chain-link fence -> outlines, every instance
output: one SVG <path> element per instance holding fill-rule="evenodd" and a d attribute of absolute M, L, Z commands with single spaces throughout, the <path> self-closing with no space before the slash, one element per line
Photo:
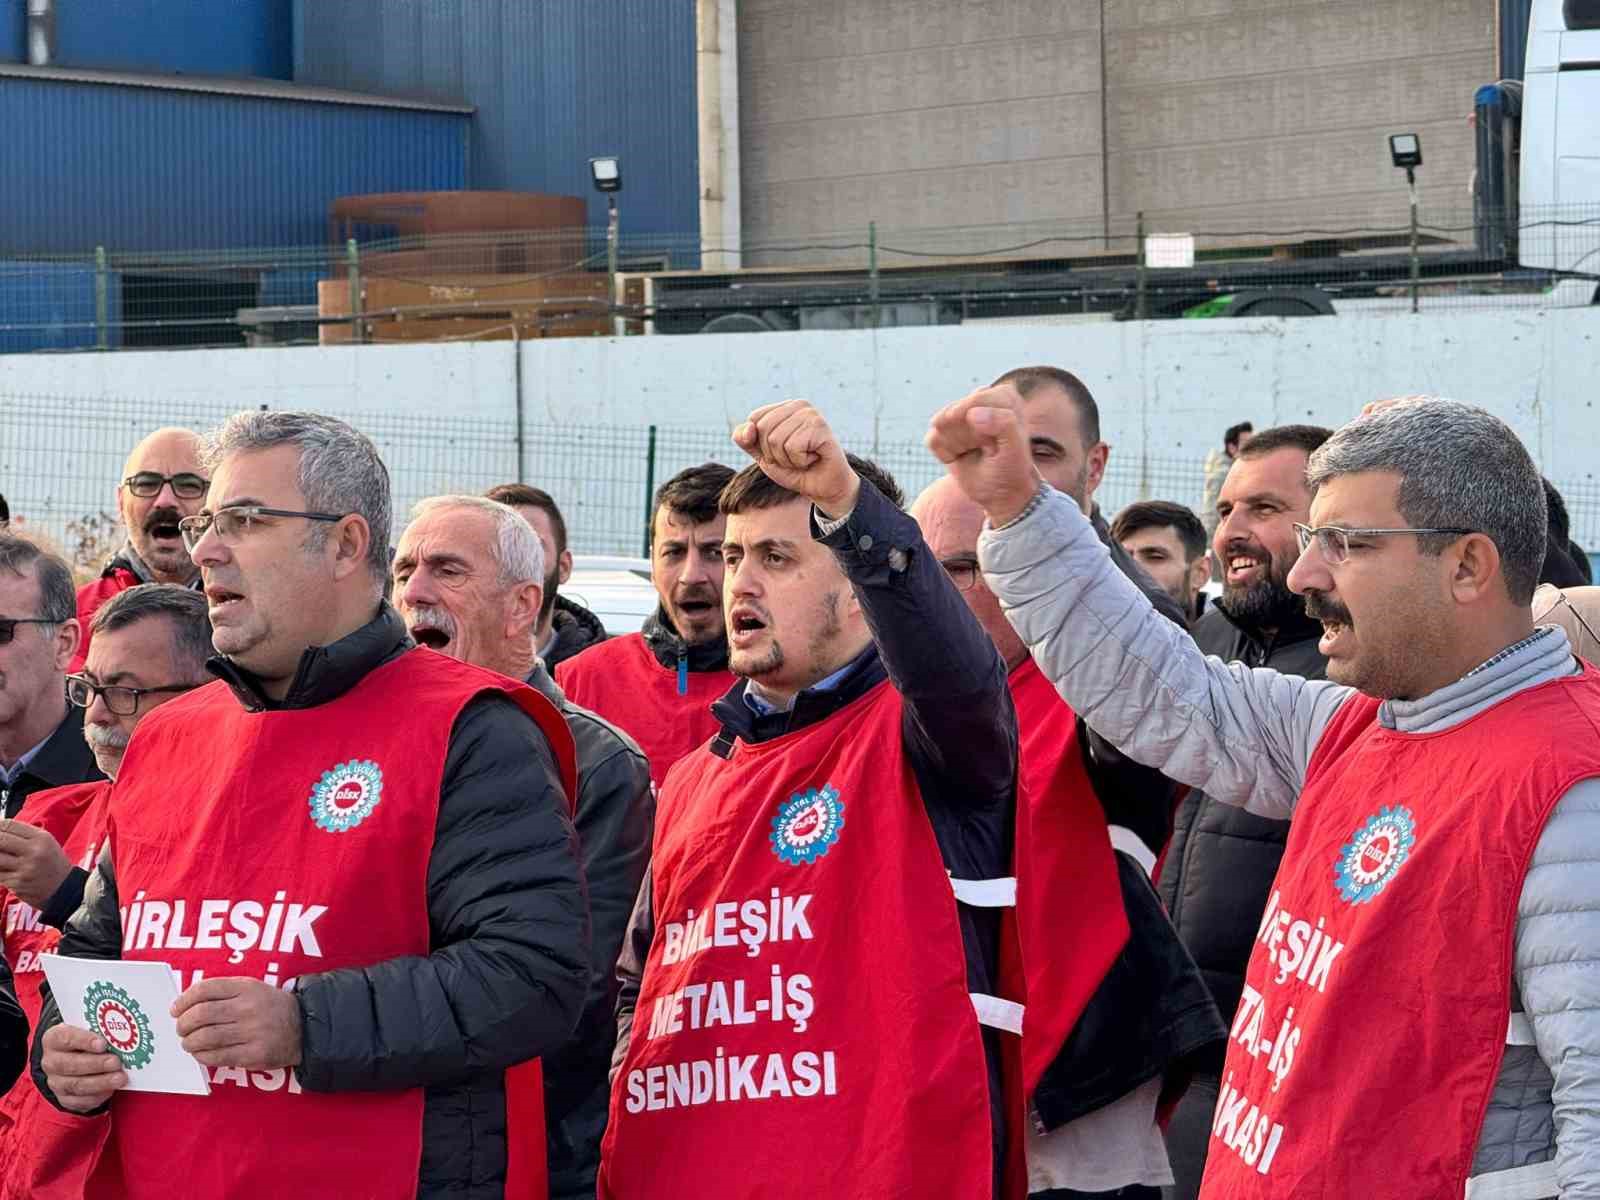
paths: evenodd
<path fill-rule="evenodd" d="M 169 347 L 861 328 L 999 321 L 1042 321 L 1394 314 L 1589 304 L 1600 281 L 1600 205 L 1520 211 L 1421 209 L 1414 228 L 1403 201 L 1387 218 L 1368 209 L 1310 224 L 1283 217 L 1215 220 L 1199 230 L 1151 212 L 1104 222 L 1053 222 L 1023 227 L 895 230 L 891 223 L 824 236 L 715 246 L 694 235 L 622 235 L 611 245 L 605 228 L 404 237 L 303 248 L 127 255 L 108 245 L 77 256 L 0 257 L 0 352 Z"/>

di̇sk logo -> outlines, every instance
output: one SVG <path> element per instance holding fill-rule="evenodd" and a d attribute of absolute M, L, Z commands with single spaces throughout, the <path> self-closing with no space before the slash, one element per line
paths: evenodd
<path fill-rule="evenodd" d="M 794 795 L 780 806 L 778 813 L 773 818 L 770 838 L 774 852 L 779 859 L 793 865 L 808 864 L 823 856 L 837 841 L 844 822 L 844 807 L 835 788 L 829 784 L 820 789 L 811 789 Z"/>
<path fill-rule="evenodd" d="M 1350 841 L 1341 848 L 1335 867 L 1335 882 L 1341 897 L 1352 905 L 1366 903 L 1376 898 L 1392 880 L 1407 860 L 1416 839 L 1416 824 L 1411 810 L 1402 806 L 1386 806 L 1355 831 Z"/>
<path fill-rule="evenodd" d="M 141 1007 L 126 990 L 108 982 L 98 981 L 86 988 L 85 1007 L 88 1026 L 104 1039 L 110 1051 L 118 1057 L 126 1069 L 146 1067 L 153 1057 L 154 1042 L 149 1020 Z"/>
<path fill-rule="evenodd" d="M 371 815 L 381 799 L 382 771 L 374 761 L 357 759 L 342 763 L 325 772 L 314 788 L 310 800 L 310 815 L 316 825 L 328 832 L 341 833 L 354 828 Z"/>

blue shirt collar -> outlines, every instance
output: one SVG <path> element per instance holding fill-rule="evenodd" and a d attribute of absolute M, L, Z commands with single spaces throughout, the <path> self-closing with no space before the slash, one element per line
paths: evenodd
<path fill-rule="evenodd" d="M 758 716 L 767 716 L 783 710 L 752 690 L 748 683 L 742 695 L 745 704 Z M 836 688 L 856 664 L 854 660 L 802 691 L 809 692 L 825 692 Z"/>

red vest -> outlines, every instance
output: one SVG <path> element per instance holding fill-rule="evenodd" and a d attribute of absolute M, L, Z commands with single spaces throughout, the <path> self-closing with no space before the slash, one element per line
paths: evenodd
<path fill-rule="evenodd" d="M 123 957 L 169 962 L 182 990 L 202 976 L 248 976 L 289 988 L 297 976 L 430 953 L 426 879 L 450 734 L 459 712 L 474 696 L 499 690 L 513 699 L 538 723 L 556 754 L 568 796 L 576 794 L 571 737 L 559 712 L 532 689 L 426 650 L 415 650 L 376 669 L 342 697 L 311 709 L 248 712 L 220 681 L 171 702 L 147 716 L 132 741 L 111 800 L 110 835 L 123 917 Z M 111 1142 L 129 1198 L 170 1196 L 174 1165 L 181 1165 L 186 1193 L 198 1197 L 315 1195 L 384 1198 L 416 1194 L 424 1092 L 303 1093 L 292 1070 L 216 1069 L 209 1097 L 123 1092 L 114 1099 Z M 507 1074 L 507 1109 L 523 1116 L 513 1124 L 506 1195 L 543 1196 L 544 1125 L 536 1097 L 538 1075 L 516 1067 Z"/>
<path fill-rule="evenodd" d="M 615 1081 L 598 1191 L 603 1200 L 812 1200 L 818 1197 L 871 1197 L 877 1200 L 988 1196 L 992 1191 L 991 1125 L 984 1053 L 968 981 L 956 904 L 913 774 L 901 747 L 901 699 L 886 682 L 826 720 L 768 743 L 735 745 L 726 761 L 705 748 L 677 765 L 659 798 L 653 868 L 655 926 L 624 1064 Z"/>
<path fill-rule="evenodd" d="M 53 1110 L 38 1092 L 27 1070 L 0 1102 L 0 1197 L 34 1196 L 38 1189 L 32 1181 L 34 1161 L 40 1157 L 54 1157 L 44 1149 L 44 1141 L 91 1124 L 75 1118 L 58 1128 L 40 1117 Z M 46 790 L 29 798 L 23 820 L 53 835 L 73 864 L 92 872 L 105 838 L 106 797 L 112 785 L 107 780 Z M 56 951 L 60 931 L 40 923 L 38 911 L 9 892 L 0 890 L 4 919 L 4 955 L 15 979 L 16 993 L 32 1030 L 38 1026 L 44 975 L 37 955 Z M 91 1150 L 99 1136 L 90 1136 Z"/>
<path fill-rule="evenodd" d="M 1334 716 L 1312 756 L 1272 896 L 1260 926 L 1231 1035 L 1201 1195 L 1216 1200 L 1292 1197 L 1296 1200 L 1405 1200 L 1462 1195 L 1507 1035 L 1516 908 L 1529 861 L 1552 808 L 1574 783 L 1600 774 L 1600 673 L 1586 672 L 1517 694 L 1449 731 L 1424 735 L 1399 734 L 1377 725 L 1378 700 L 1354 695 Z"/>
<path fill-rule="evenodd" d="M 97 610 L 116 595 L 139 584 L 140 580 L 133 572 L 118 566 L 101 577 L 83 585 L 77 591 L 77 616 L 81 629 L 81 639 L 74 657 L 68 668 L 69 674 L 81 671 L 87 656 L 90 640 L 90 623 Z"/>
<path fill-rule="evenodd" d="M 658 790 L 673 764 L 707 742 L 719 732 L 720 726 L 709 706 L 728 692 L 737 681 L 729 671 L 687 672 L 681 677 L 685 690 L 681 693 L 679 671 L 661 666 L 639 633 L 600 642 L 556 667 L 555 680 L 574 704 L 589 709 L 620 727 L 638 742 L 647 757 L 653 786 Z"/>

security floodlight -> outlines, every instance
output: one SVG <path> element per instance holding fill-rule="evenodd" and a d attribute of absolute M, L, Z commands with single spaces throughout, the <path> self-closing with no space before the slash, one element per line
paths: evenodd
<path fill-rule="evenodd" d="M 603 193 L 610 193 L 620 191 L 622 187 L 619 159 L 615 157 L 597 157 L 589 159 L 593 183 L 596 190 Z"/>
<path fill-rule="evenodd" d="M 1390 135 L 1389 140 L 1393 165 L 1399 169 L 1413 170 L 1424 163 L 1419 138 L 1415 133 Z"/>

